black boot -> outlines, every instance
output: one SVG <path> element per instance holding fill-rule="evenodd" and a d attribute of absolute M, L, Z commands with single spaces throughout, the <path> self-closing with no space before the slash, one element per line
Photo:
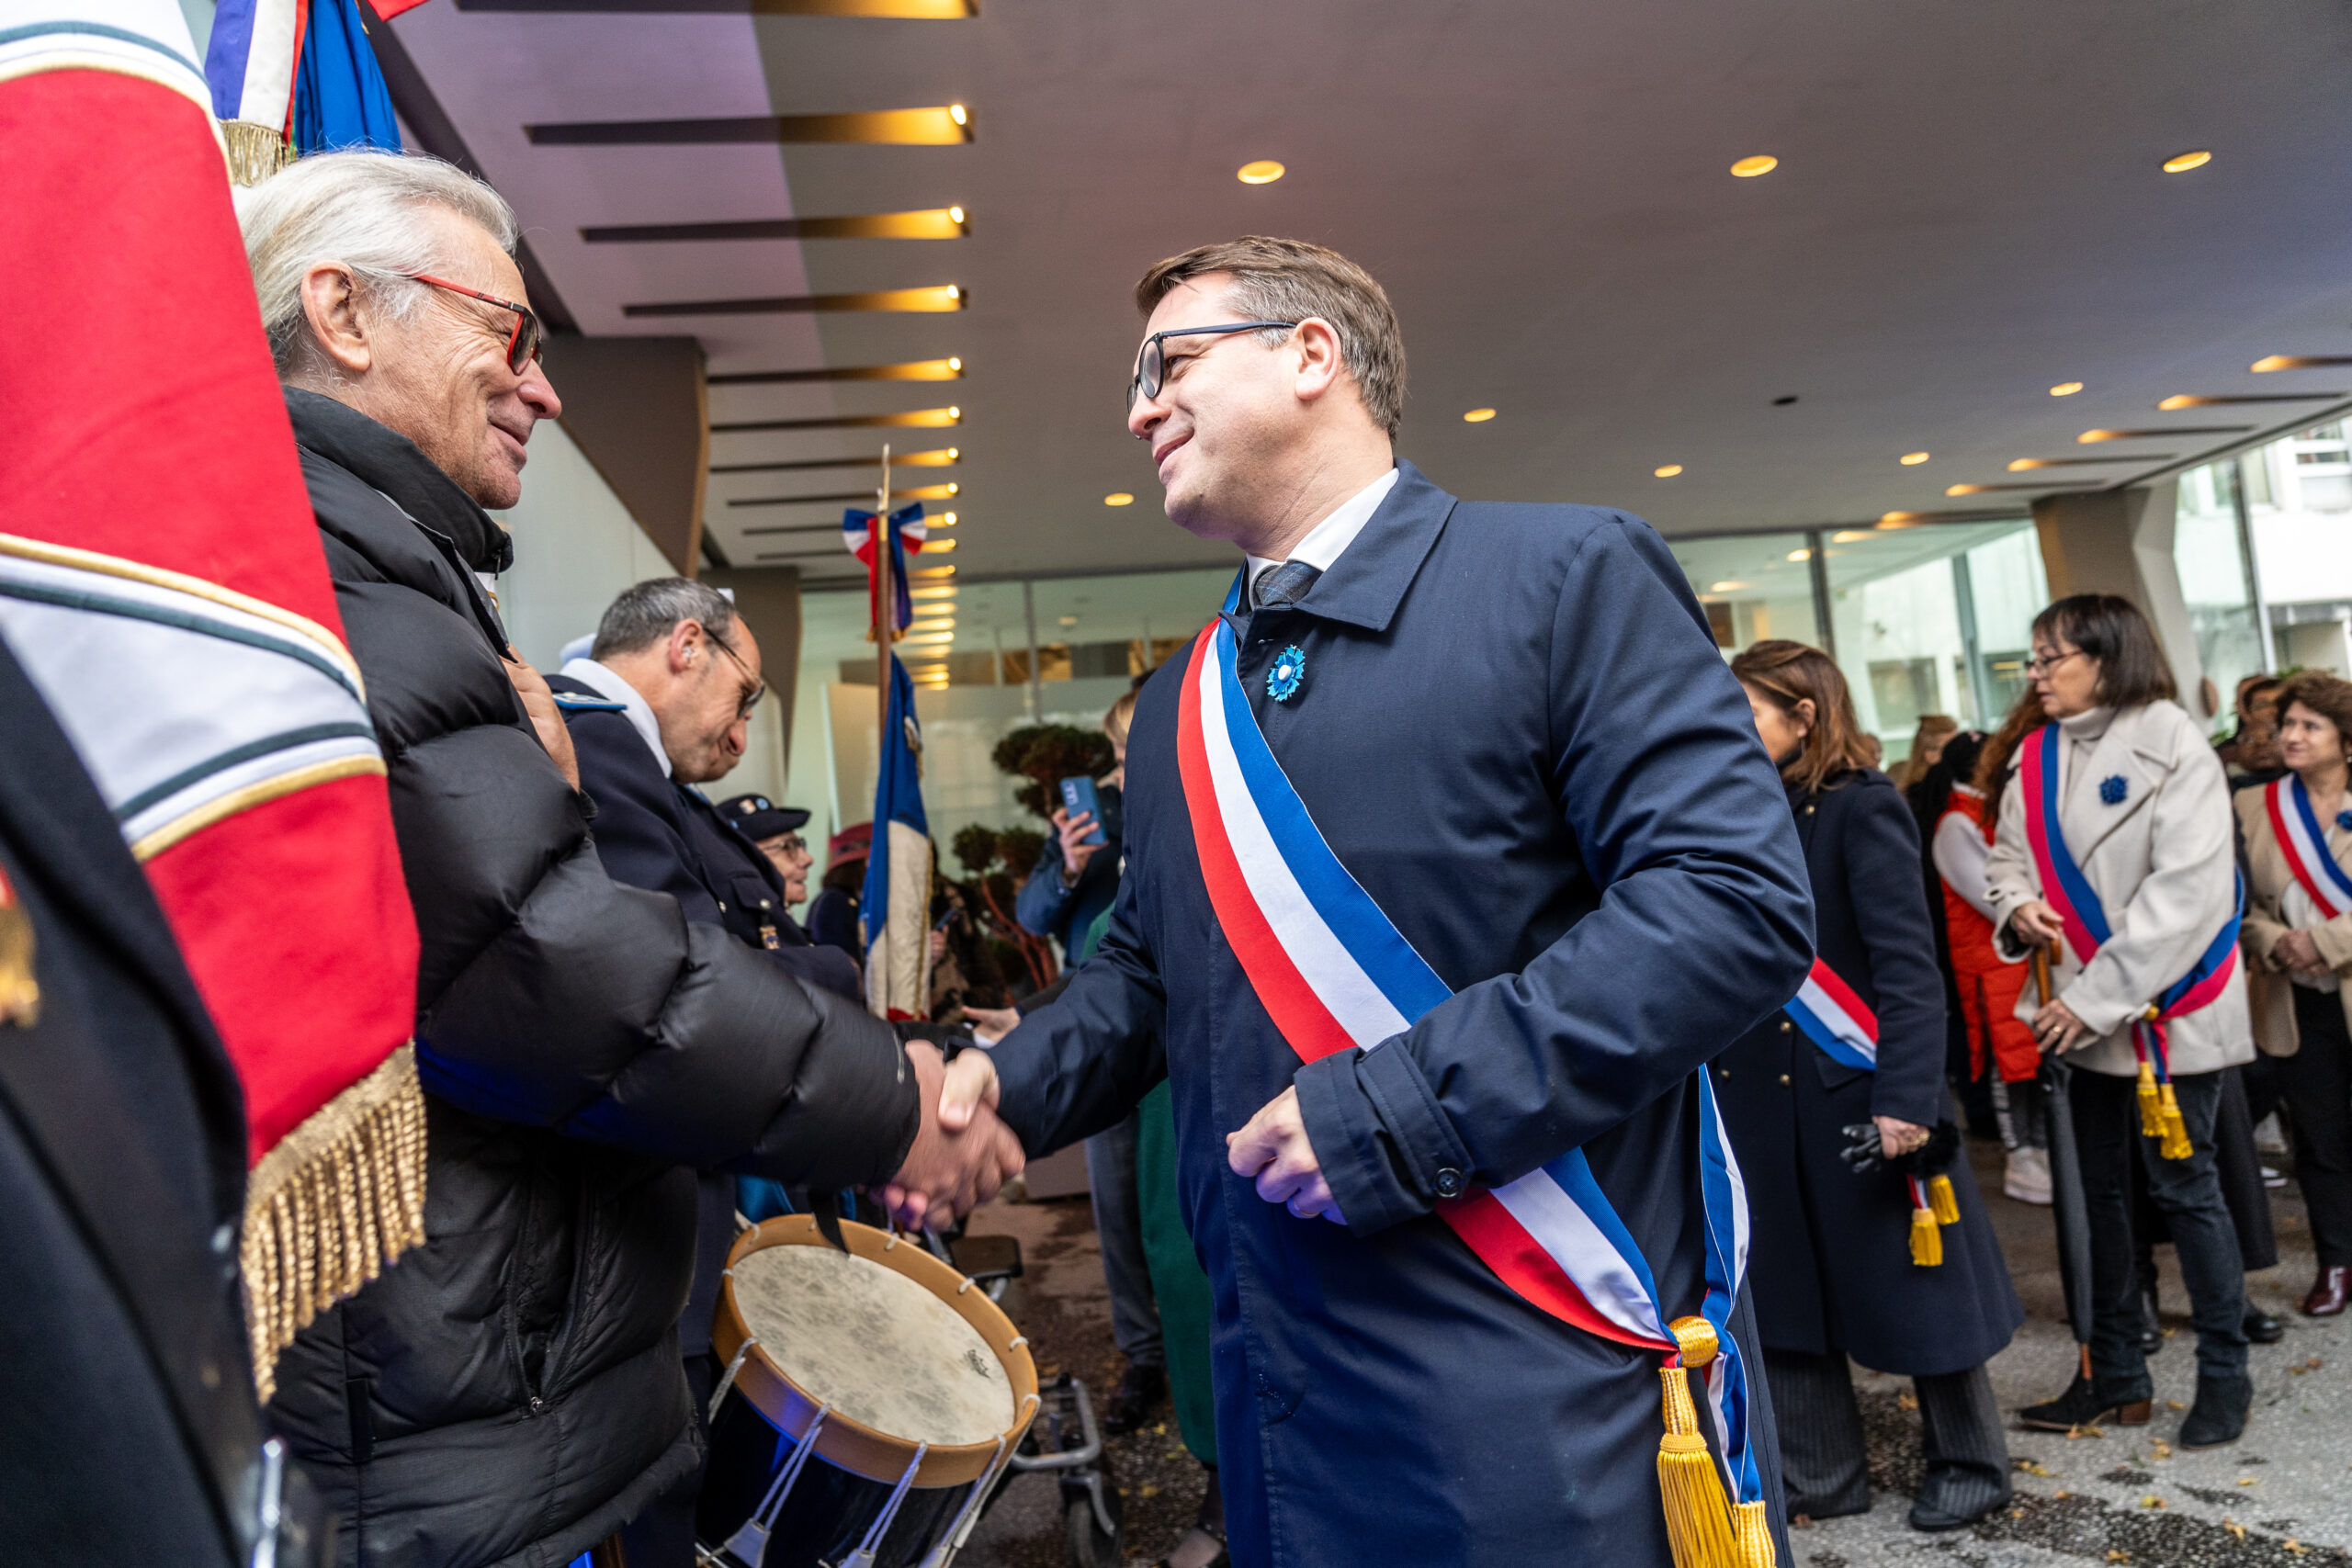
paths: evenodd
<path fill-rule="evenodd" d="M 1167 1394 L 1167 1380 L 1163 1366 L 1129 1362 L 1118 1385 L 1105 1398 L 1101 1414 L 1101 1426 L 1106 1433 L 1122 1437 L 1136 1430 Z"/>
<path fill-rule="evenodd" d="M 2244 1331 L 2251 1343 L 2268 1345 L 2277 1343 L 2284 1337 L 2285 1326 L 2281 1319 L 2250 1304 L 2243 1322 Z"/>
<path fill-rule="evenodd" d="M 2177 1440 L 2182 1449 L 2207 1449 L 2233 1442 L 2243 1434 L 2250 1409 L 2252 1392 L 2251 1379 L 2245 1376 L 2209 1376 L 2200 1372 L 2192 1406 L 2181 1427 Z"/>
<path fill-rule="evenodd" d="M 2128 1427 L 2146 1426 L 2152 1415 L 2151 1396 L 2123 1397 L 2078 1374 L 2064 1393 L 2056 1399 L 2018 1411 L 2020 1423 L 2030 1428 L 2065 1432 L 2080 1427 L 2108 1424 Z"/>
<path fill-rule="evenodd" d="M 2164 1342 L 2161 1329 L 2158 1282 L 2159 1275 L 2152 1255 L 2138 1259 L 2137 1269 L 2140 1299 L 2143 1304 L 2143 1323 L 2141 1334 L 2141 1343 L 2143 1354 L 2154 1354 L 2161 1350 Z"/>

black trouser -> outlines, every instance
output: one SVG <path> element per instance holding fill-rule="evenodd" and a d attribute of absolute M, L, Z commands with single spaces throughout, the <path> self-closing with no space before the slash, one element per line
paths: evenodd
<path fill-rule="evenodd" d="M 2305 1198 L 2319 1266 L 2352 1267 L 2352 1049 L 2340 995 L 2291 985 L 2300 1044 L 2295 1055 L 2271 1059 L 2291 1128 L 2296 1178 Z"/>
<path fill-rule="evenodd" d="M 1870 1507 L 1865 1438 L 1847 1358 L 1842 1354 L 1815 1355 L 1767 1348 L 1763 1357 L 1775 1413 L 1788 1514 L 1823 1519 L 1865 1511 Z M 1927 1472 L 1917 1502 L 1957 1517 L 1974 1517 L 2010 1496 L 2010 1461 L 1988 1377 L 1982 1365 L 1963 1371 L 1915 1378 Z"/>
<path fill-rule="evenodd" d="M 2120 1399 L 2147 1398 L 2153 1392 L 2140 1339 L 2143 1321 L 2134 1262 L 2131 1172 L 2132 1141 L 2141 1137 L 2135 1079 L 2078 1070 L 2071 1077 L 2071 1095 L 2091 1241 L 2093 1304 L 2092 1362 L 2104 1395 Z M 2175 1091 L 2193 1149 L 2188 1158 L 2163 1159 L 2154 1138 L 2141 1140 L 2150 1198 L 2166 1221 L 2188 1292 L 2198 1336 L 2200 1376 L 2245 1377 L 2247 1364 L 2243 1268 L 2234 1230 L 2216 1172 L 2213 1133 L 2222 1086 L 2219 1072 L 2176 1077 Z"/>
<path fill-rule="evenodd" d="M 622 1530 L 623 1557 L 628 1568 L 695 1568 L 694 1524 L 705 1467 L 700 1464 L 659 1497 Z M 706 1409 L 721 1371 L 715 1354 L 707 1351 L 684 1357 L 684 1370 L 693 1400 L 694 1419 L 707 1449 L 708 1427 Z"/>

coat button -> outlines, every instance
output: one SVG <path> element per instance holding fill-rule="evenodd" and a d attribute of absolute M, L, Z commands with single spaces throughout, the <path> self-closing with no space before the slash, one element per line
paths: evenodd
<path fill-rule="evenodd" d="M 1804 814 L 1808 816 L 1815 814 L 1816 807 L 1808 803 L 1805 808 Z"/>
<path fill-rule="evenodd" d="M 1439 1198 L 1450 1200 L 1460 1196 L 1464 1187 L 1464 1178 L 1460 1170 L 1451 1168 L 1442 1168 L 1435 1174 L 1432 1187 Z"/>
<path fill-rule="evenodd" d="M 1792 1032 L 1792 1023 L 1789 1021 L 1783 1020 L 1779 1026 L 1781 1032 L 1785 1034 Z"/>
<path fill-rule="evenodd" d="M 1786 1074 L 1781 1074 L 1779 1080 L 1783 1087 L 1789 1086 L 1791 1082 L 1790 1075 Z"/>

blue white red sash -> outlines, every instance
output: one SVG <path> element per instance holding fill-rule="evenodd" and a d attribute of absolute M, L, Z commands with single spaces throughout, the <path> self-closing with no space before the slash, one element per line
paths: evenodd
<path fill-rule="evenodd" d="M 2069 947 L 2085 965 L 2112 933 L 2100 900 L 2065 845 L 2060 822 L 2059 786 L 2060 727 L 2049 723 L 2027 738 L 2020 749 L 2020 782 L 2029 844 L 2035 862 L 2043 897 L 2059 912 Z M 2134 1049 L 2143 1062 L 2152 1059 L 2159 1083 L 2171 1081 L 2163 1023 L 2210 1005 L 2222 994 L 2235 968 L 2243 897 L 2242 882 L 2236 907 L 2192 969 L 2153 1002 L 2151 1016 L 2134 1024 Z"/>
<path fill-rule="evenodd" d="M 1276 1027 L 1303 1060 L 1311 1062 L 1340 1049 L 1380 1049 L 1453 993 L 1333 853 L 1263 739 L 1235 671 L 1235 634 L 1222 616 L 1198 637 L 1181 692 L 1178 744 L 1182 785 L 1207 890 L 1222 930 Z M 1679 1350 L 1653 1272 L 1597 1182 L 1581 1150 L 1573 1148 L 1510 1184 L 1438 1204 L 1438 1213 L 1510 1289 L 1535 1306 L 1589 1333 L 1671 1357 Z M 1736 1502 L 1758 1498 L 1761 1483 L 1748 1440 L 1745 1371 L 1728 1322 L 1744 1273 L 1749 1229 L 1745 1190 L 1704 1070 L 1693 1075 L 1702 1103 L 1701 1172 L 1707 1247 L 1702 1316 L 1715 1328 L 1721 1352 L 1704 1368 L 1711 1408 Z M 1225 614 L 1239 603 L 1238 580 Z"/>
<path fill-rule="evenodd" d="M 2300 776 L 2290 773 L 2266 786 L 2265 799 L 2274 833 L 2290 872 L 2324 917 L 2331 919 L 2352 912 L 2352 879 L 2335 859 Z"/>
<path fill-rule="evenodd" d="M 1880 1030 L 1874 1012 L 1862 1002 L 1859 995 L 1817 955 L 1798 994 L 1783 1009 L 1813 1043 L 1835 1060 L 1850 1066 L 1875 1071 Z"/>

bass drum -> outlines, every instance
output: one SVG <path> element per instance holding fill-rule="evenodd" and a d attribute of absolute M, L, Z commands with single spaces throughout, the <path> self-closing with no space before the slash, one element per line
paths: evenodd
<path fill-rule="evenodd" d="M 739 1568 L 944 1568 L 979 1513 L 1039 1404 L 1036 1374 L 1023 1337 L 986 1293 L 916 1244 L 852 1222 L 841 1226 L 847 1252 L 831 1247 L 808 1215 L 770 1219 L 741 1235 L 731 1252 L 713 1327 L 714 1351 L 728 1361 L 711 1423 L 710 1450 L 695 1528 L 705 1551 Z"/>

